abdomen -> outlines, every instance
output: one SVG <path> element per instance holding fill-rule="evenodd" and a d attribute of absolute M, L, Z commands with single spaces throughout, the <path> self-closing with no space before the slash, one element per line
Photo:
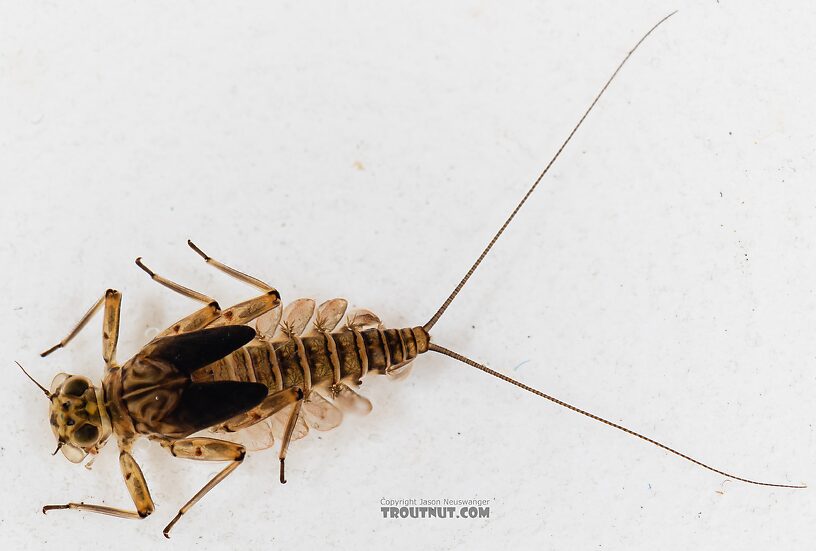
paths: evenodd
<path fill-rule="evenodd" d="M 426 351 L 429 339 L 427 333 L 420 327 L 413 328 L 349 330 L 333 333 L 316 333 L 303 337 L 291 337 L 285 340 L 271 342 L 258 338 L 227 356 L 195 372 L 192 377 L 195 382 L 231 380 L 230 381 L 261 382 L 272 392 L 292 387 L 300 387 L 307 393 L 314 387 L 327 387 L 340 382 L 359 382 L 369 373 L 384 374 L 390 370 L 414 359 L 417 355 Z"/>

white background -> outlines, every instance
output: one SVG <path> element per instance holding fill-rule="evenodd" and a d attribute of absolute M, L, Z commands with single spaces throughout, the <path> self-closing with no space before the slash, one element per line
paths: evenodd
<path fill-rule="evenodd" d="M 816 391 L 816 189 L 814 82 L 816 10 L 810 2 L 675 2 L 405 2 L 401 3 L 3 2 L 0 6 L 0 264 L 4 273 L 0 331 L 7 378 L 2 410 L 0 531 L 6 546 L 30 549 L 86 544 L 128 549 L 172 545 L 176 548 L 485 549 L 812 549 L 816 492 L 748 486 L 709 472 L 443 357 L 427 354 L 405 383 L 366 379 L 375 412 L 292 445 L 286 486 L 278 484 L 276 452 L 254 454 L 177 525 L 169 545 L 160 534 L 167 520 L 220 466 L 177 460 L 144 441 L 136 450 L 158 507 L 152 518 L 137 522 L 68 511 L 40 514 L 41 505 L 75 500 L 131 507 L 111 443 L 90 472 L 55 456 L 42 395 L 12 365 L 16 358 L 46 385 L 58 370 L 101 376 L 99 318 L 67 348 L 42 361 L 36 354 L 58 340 L 108 286 L 124 292 L 120 359 L 133 355 L 154 331 L 198 307 L 151 282 L 132 262 L 137 255 L 166 276 L 217 297 L 224 305 L 248 298 L 254 291 L 208 268 L 184 244 L 191 237 L 212 255 L 275 285 L 286 299 L 343 297 L 379 313 L 389 327 L 423 324 L 440 304 L 572 127 L 619 60 L 650 26 L 673 9 L 681 10 L 641 46 L 482 268 L 433 331 L 434 340 L 593 412 L 609 417 L 734 474 L 775 482 L 816 484 L 813 395 Z M 381 498 L 493 498 L 488 520 L 383 520 Z"/>

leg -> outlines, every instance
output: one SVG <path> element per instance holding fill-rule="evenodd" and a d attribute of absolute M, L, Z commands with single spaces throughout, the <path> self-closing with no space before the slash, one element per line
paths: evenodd
<path fill-rule="evenodd" d="M 238 304 L 222 312 L 214 299 L 173 282 L 156 274 L 142 263 L 139 257 L 136 262 L 153 280 L 178 293 L 193 299 L 207 303 L 207 306 L 191 315 L 186 317 L 159 334 L 156 338 L 193 331 L 206 327 L 213 327 L 225 325 L 238 325 L 247 323 L 280 304 L 280 297 L 277 291 L 271 287 L 265 286 L 266 293 L 259 297 Z"/>
<path fill-rule="evenodd" d="M 185 317 L 157 335 L 153 340 L 171 335 L 180 334 L 198 330 L 205 327 L 214 320 L 218 318 L 221 313 L 220 305 L 214 299 L 169 280 L 155 273 L 142 263 L 141 257 L 136 259 L 136 264 L 152 278 L 156 282 L 182 295 L 197 301 L 203 302 L 207 305 L 190 315 Z"/>
<path fill-rule="evenodd" d="M 153 280 L 177 293 L 192 299 L 208 304 L 216 302 L 214 299 L 203 294 L 190 289 L 165 278 L 155 273 L 142 263 L 141 257 L 138 257 L 135 262 L 138 266 L 150 276 Z"/>
<path fill-rule="evenodd" d="M 42 508 L 44 514 L 51 510 L 66 509 L 82 510 L 124 518 L 135 519 L 142 519 L 153 513 L 154 505 L 141 469 L 130 454 L 123 450 L 120 454 L 120 467 L 130 495 L 136 507 L 136 511 L 132 511 L 106 506 L 81 503 L 70 503 L 62 505 L 47 505 Z"/>
<path fill-rule="evenodd" d="M 194 313 L 181 319 L 154 337 L 154 340 L 164 337 L 174 335 L 192 332 L 206 327 L 221 314 L 221 310 L 217 302 L 212 302 Z"/>
<path fill-rule="evenodd" d="M 302 400 L 304 396 L 303 392 L 300 388 L 294 387 L 269 394 L 261 403 L 250 410 L 229 420 L 223 424 L 223 429 L 228 432 L 235 432 L 251 426 L 273 415 L 288 406 Z"/>
<path fill-rule="evenodd" d="M 274 291 L 274 288 L 262 281 L 221 263 L 207 255 L 190 240 L 188 240 L 188 245 L 208 263 L 217 269 L 237 279 L 255 287 L 265 292 Z"/>
<path fill-rule="evenodd" d="M 280 297 L 277 291 L 273 289 L 272 290 L 258 297 L 242 302 L 223 311 L 220 316 L 209 324 L 208 327 L 215 327 L 227 325 L 240 325 L 249 323 L 267 312 L 276 308 L 280 305 Z"/>
<path fill-rule="evenodd" d="M 261 296 L 238 304 L 223 312 L 221 316 L 210 325 L 214 327 L 223 325 L 246 324 L 280 305 L 280 295 L 276 289 L 262 281 L 228 266 L 210 257 L 205 253 L 189 239 L 187 244 L 208 263 L 217 269 L 243 282 L 253 286 L 264 292 Z"/>
<path fill-rule="evenodd" d="M 169 532 L 182 516 L 190 510 L 200 499 L 225 478 L 241 464 L 246 454 L 244 446 L 227 441 L 202 437 L 184 439 L 173 441 L 162 441 L 162 445 L 166 448 L 176 457 L 207 461 L 231 461 L 231 463 L 220 472 L 190 499 L 178 512 L 168 525 L 163 530 L 165 537 L 169 538 Z"/>
<path fill-rule="evenodd" d="M 299 416 L 303 401 L 302 397 L 294 405 L 288 421 L 281 445 L 279 456 L 280 462 L 280 481 L 283 485 L 286 483 L 285 474 L 285 460 L 287 453 L 289 444 L 297 421 Z"/>
<path fill-rule="evenodd" d="M 115 356 L 118 340 L 121 304 L 121 293 L 114 290 L 107 290 L 105 296 L 105 305 L 103 323 L 103 357 L 108 367 L 113 367 L 115 364 Z"/>
<path fill-rule="evenodd" d="M 67 345 L 87 324 L 100 307 L 104 304 L 105 310 L 103 324 L 103 357 L 107 365 L 112 365 L 115 361 L 115 352 L 118 339 L 121 298 L 121 293 L 109 288 L 104 295 L 91 307 L 67 336 L 54 346 L 41 353 L 41 357 L 46 357 L 54 351 Z"/>

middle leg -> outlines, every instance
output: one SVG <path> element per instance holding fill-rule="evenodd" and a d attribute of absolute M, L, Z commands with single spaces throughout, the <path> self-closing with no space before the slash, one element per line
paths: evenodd
<path fill-rule="evenodd" d="M 163 531 L 164 536 L 169 538 L 169 532 L 182 516 L 186 513 L 205 495 L 214 487 L 235 470 L 244 460 L 246 453 L 244 446 L 232 442 L 210 438 L 199 437 L 176 440 L 162 440 L 161 445 L 170 451 L 173 456 L 195 460 L 208 461 L 232 461 L 228 465 L 199 490 L 178 512 Z"/>
<path fill-rule="evenodd" d="M 153 340 L 168 336 L 191 332 L 204 328 L 220 316 L 221 310 L 217 300 L 167 279 L 157 274 L 145 265 L 139 256 L 136 260 L 136 264 L 151 277 L 151 279 L 175 292 L 192 299 L 207 304 L 203 308 L 181 319 L 157 335 Z"/>
<path fill-rule="evenodd" d="M 166 336 L 190 332 L 207 327 L 211 327 L 246 324 L 264 313 L 277 307 L 280 303 L 280 297 L 277 291 L 269 286 L 268 291 L 263 295 L 238 304 L 222 311 L 216 301 L 208 296 L 178 284 L 155 273 L 151 270 L 138 258 L 136 262 L 153 280 L 170 289 L 189 298 L 207 303 L 205 307 L 177 322 L 157 335 L 156 339 Z"/>

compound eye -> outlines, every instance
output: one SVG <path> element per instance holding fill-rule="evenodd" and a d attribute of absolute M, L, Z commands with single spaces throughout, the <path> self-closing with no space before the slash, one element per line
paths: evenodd
<path fill-rule="evenodd" d="M 53 379 L 50 386 L 50 390 L 52 394 L 56 393 L 60 386 L 64 381 L 70 377 L 70 375 L 65 373 L 59 373 Z"/>
<path fill-rule="evenodd" d="M 86 457 L 87 453 L 83 450 L 69 443 L 65 443 L 61 448 L 63 454 L 70 462 L 75 463 L 79 463 Z"/>
<path fill-rule="evenodd" d="M 63 384 L 61 392 L 62 394 L 76 397 L 81 397 L 88 388 L 89 388 L 90 384 L 89 380 L 83 377 L 77 376 L 71 376 Z"/>
<path fill-rule="evenodd" d="M 74 432 L 71 437 L 72 440 L 81 447 L 86 447 L 92 445 L 97 441 L 99 434 L 99 430 L 95 426 L 86 423 Z"/>

